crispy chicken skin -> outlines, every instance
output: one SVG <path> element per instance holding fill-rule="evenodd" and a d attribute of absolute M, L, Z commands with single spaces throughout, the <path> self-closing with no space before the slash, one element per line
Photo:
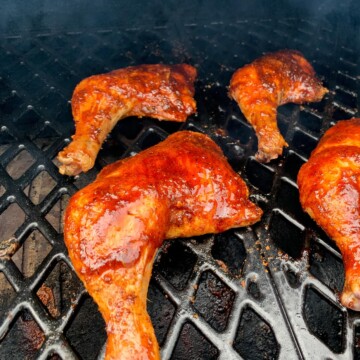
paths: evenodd
<path fill-rule="evenodd" d="M 256 159 L 262 162 L 268 162 L 282 154 L 283 148 L 287 143 L 280 133 L 277 124 L 277 107 L 290 102 L 300 104 L 306 102 L 320 101 L 328 91 L 317 78 L 313 68 L 300 52 L 293 50 L 281 50 L 263 56 L 237 70 L 233 75 L 230 82 L 229 94 L 238 104 L 243 114 L 255 130 L 258 140 L 258 150 L 256 154 Z"/>
<path fill-rule="evenodd" d="M 196 112 L 196 103 L 194 99 L 194 83 L 197 73 L 195 68 L 187 64 L 169 65 L 155 64 L 157 65 L 142 65 L 124 68 L 104 74 L 92 76 L 83 80 L 76 86 L 72 98 L 72 111 L 75 122 L 76 131 L 71 143 L 58 154 L 58 159 L 62 164 L 59 169 L 61 174 L 74 175 L 87 171 L 93 167 L 97 155 L 105 138 L 119 120 L 129 116 L 146 116 L 164 120 L 184 122 L 188 116 Z"/>
<path fill-rule="evenodd" d="M 302 166 L 298 175 L 298 183 L 302 207 L 335 242 L 342 254 L 345 272 L 345 282 L 343 291 L 340 298 L 343 305 L 354 310 L 360 311 L 360 119 L 355 119 L 340 121 L 326 132 L 311 155 L 308 162 Z"/>
<path fill-rule="evenodd" d="M 260 219 L 262 211 L 248 199 L 249 192 L 243 180 L 230 167 L 218 146 L 208 137 L 197 132 L 181 131 L 168 137 L 165 141 L 138 154 L 105 167 L 94 182 L 76 193 L 71 199 L 65 213 L 65 240 L 74 268 L 99 307 L 107 326 L 108 339 L 105 359 L 140 360 L 160 359 L 159 349 L 151 322 L 146 310 L 146 297 L 154 259 L 157 250 L 165 239 L 195 236 L 208 233 L 218 233 L 231 228 L 251 225 Z"/>

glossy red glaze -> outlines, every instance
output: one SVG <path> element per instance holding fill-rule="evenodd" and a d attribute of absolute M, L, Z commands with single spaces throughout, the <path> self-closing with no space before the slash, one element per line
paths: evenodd
<path fill-rule="evenodd" d="M 263 212 L 248 199 L 249 194 L 246 185 L 239 175 L 233 171 L 220 149 L 212 140 L 203 134 L 187 131 L 182 131 L 169 136 L 165 141 L 134 156 L 117 162 L 104 168 L 93 183 L 81 190 L 71 198 L 65 217 L 65 240 L 72 261 L 76 270 L 89 292 L 97 303 L 107 324 L 108 340 L 107 359 L 159 359 L 159 350 L 150 320 L 146 311 L 146 296 L 153 260 L 157 249 L 166 238 L 188 237 L 211 233 L 217 233 L 231 228 L 250 225 L 258 221 Z"/>
<path fill-rule="evenodd" d="M 360 119 L 352 119 L 339 122 L 325 133 L 318 145 L 311 155 L 308 162 L 301 167 L 298 177 L 298 181 L 301 203 L 304 209 L 324 230 L 336 243 L 342 253 L 345 271 L 345 283 L 341 299 L 342 305 L 360 311 Z"/>
<path fill-rule="evenodd" d="M 283 147 L 287 145 L 277 126 L 277 107 L 290 102 L 297 103 L 320 101 L 327 91 L 317 78 L 315 72 L 310 64 L 299 51 L 292 50 L 283 50 L 265 55 L 237 70 L 231 78 L 229 94 L 238 104 L 245 117 L 254 128 L 259 141 L 258 150 L 256 157 L 259 161 L 266 162 L 276 158 L 282 154 Z"/>
<path fill-rule="evenodd" d="M 100 148 L 107 135 L 120 119 L 130 116 L 146 116 L 156 118 L 160 120 L 167 120 L 183 122 L 190 115 L 196 112 L 196 103 L 194 99 L 194 83 L 197 73 L 195 68 L 186 64 L 168 65 L 156 64 L 154 65 L 142 65 L 124 68 L 104 74 L 92 76 L 81 81 L 76 87 L 71 101 L 76 130 L 73 140 L 64 150 L 59 153 L 58 158 L 62 164 L 59 170 L 62 174 L 76 175 L 83 171 L 87 171 L 93 167 L 95 159 Z"/>

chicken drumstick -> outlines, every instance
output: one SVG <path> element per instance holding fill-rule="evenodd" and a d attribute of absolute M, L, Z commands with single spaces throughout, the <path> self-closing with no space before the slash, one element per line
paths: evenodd
<path fill-rule="evenodd" d="M 262 211 L 248 199 L 248 190 L 243 180 L 230 167 L 218 146 L 209 138 L 203 134 L 183 130 L 170 136 L 163 142 L 132 157 L 121 160 L 104 168 L 93 183 L 82 189 L 71 198 L 65 214 L 65 240 L 74 268 L 98 306 L 106 322 L 108 339 L 105 359 L 140 360 L 160 359 L 159 350 L 151 322 L 146 310 L 146 296 L 155 254 L 164 239 L 195 236 L 208 233 L 218 233 L 231 228 L 245 226 L 255 223 L 260 219 Z"/>
<path fill-rule="evenodd" d="M 71 143 L 58 154 L 58 159 L 62 164 L 59 169 L 60 173 L 68 175 L 75 175 L 89 170 L 93 167 L 97 155 L 105 138 L 119 120 L 129 116 L 146 116 L 166 120 L 181 122 L 185 121 L 187 117 L 196 111 L 196 104 L 194 98 L 194 83 L 197 73 L 195 68 L 187 64 L 169 65 L 155 64 L 157 65 L 143 65 L 124 68 L 104 74 L 92 76 L 81 81 L 76 87 L 71 101 L 73 116 L 75 121 L 76 131 Z"/>
<path fill-rule="evenodd" d="M 343 305 L 354 310 L 360 311 L 360 119 L 355 119 L 341 121 L 327 131 L 310 157 L 308 162 L 302 166 L 298 175 L 298 183 L 302 207 L 323 229 L 336 243 L 342 254 L 345 271 L 345 285 L 340 299 Z"/>
<path fill-rule="evenodd" d="M 328 90 L 322 86 L 309 62 L 304 58 L 300 52 L 292 50 L 281 50 L 261 57 L 239 69 L 233 74 L 230 84 L 229 94 L 238 104 L 245 117 L 254 128 L 258 139 L 258 151 L 255 157 L 262 162 L 268 162 L 282 154 L 283 147 L 288 145 L 277 128 L 277 107 L 290 102 L 299 103 L 320 101 Z"/>

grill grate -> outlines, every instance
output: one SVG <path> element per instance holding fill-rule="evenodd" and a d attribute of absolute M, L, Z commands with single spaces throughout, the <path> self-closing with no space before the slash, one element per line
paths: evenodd
<path fill-rule="evenodd" d="M 0 237 L 1 247 L 9 249 L 9 255 L 0 257 L 0 359 L 11 359 L 15 353 L 19 359 L 97 359 L 106 339 L 103 320 L 72 270 L 63 241 L 61 217 L 69 196 L 93 180 L 102 167 L 122 157 L 134 154 L 157 143 L 176 130 L 188 129 L 207 133 L 220 145 L 235 170 L 240 172 L 251 188 L 252 197 L 265 211 L 262 221 L 253 227 L 199 238 L 165 242 L 157 258 L 149 290 L 148 307 L 162 351 L 163 359 L 268 359 L 359 358 L 360 316 L 339 306 L 335 296 L 343 286 L 343 269 L 338 249 L 300 208 L 296 183 L 297 172 L 315 146 L 322 133 L 337 120 L 359 115 L 360 101 L 358 97 L 360 82 L 358 38 L 346 40 L 335 26 L 297 19 L 242 21 L 230 23 L 189 24 L 175 30 L 169 27 L 119 29 L 66 33 L 29 34 L 1 38 L 0 43 Z M 189 62 L 199 69 L 199 79 L 195 87 L 199 113 L 184 124 L 164 123 L 148 118 L 124 120 L 117 125 L 100 152 L 95 168 L 77 179 L 62 177 L 57 170 L 56 154 L 68 141 L 74 130 L 69 103 L 74 86 L 84 77 L 129 65 L 160 62 Z M 265 165 L 257 162 L 253 156 L 257 145 L 255 136 L 235 103 L 227 97 L 226 87 L 234 70 L 265 52 L 294 47 L 305 54 L 331 91 L 321 103 L 299 106 L 290 104 L 279 108 L 279 126 L 290 146 L 281 159 Z"/>

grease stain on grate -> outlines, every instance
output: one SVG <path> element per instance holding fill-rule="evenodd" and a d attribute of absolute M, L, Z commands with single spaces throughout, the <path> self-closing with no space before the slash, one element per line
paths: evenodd
<path fill-rule="evenodd" d="M 70 344 L 79 356 L 81 359 L 92 360 L 96 360 L 106 340 L 105 323 L 98 310 L 97 306 L 89 296 L 85 296 L 76 308 L 76 312 L 74 317 L 68 326 L 65 330 L 65 334 Z"/>
<path fill-rule="evenodd" d="M 62 233 L 63 231 L 63 214 L 67 205 L 69 201 L 70 197 L 68 194 L 62 194 L 58 200 L 55 204 L 50 210 L 45 217 L 46 219 L 53 227 L 58 233 Z"/>
<path fill-rule="evenodd" d="M 153 324 L 155 332 L 156 337 L 160 346 L 162 345 L 165 339 L 167 334 L 176 309 L 175 305 L 171 302 L 167 295 L 162 292 L 159 287 L 154 280 L 151 279 L 147 296 L 147 310 L 149 314 Z"/>
<path fill-rule="evenodd" d="M 12 304 L 16 296 L 16 293 L 14 289 L 7 279 L 4 273 L 0 271 L 0 290 L 1 288 L 0 297 L 0 319 L 1 319 L 7 314 L 7 310 Z"/>
<path fill-rule="evenodd" d="M 336 92 L 334 99 L 334 101 L 335 103 L 340 105 L 340 107 L 345 106 L 346 108 L 355 109 L 357 104 L 357 97 L 351 94 L 340 89 L 337 89 Z"/>
<path fill-rule="evenodd" d="M 305 241 L 305 233 L 304 228 L 294 222 L 289 216 L 285 216 L 280 210 L 275 209 L 272 213 L 270 221 L 269 228 L 270 237 L 279 248 L 289 255 L 295 259 L 300 258 L 304 249 Z"/>
<path fill-rule="evenodd" d="M 258 301 L 262 300 L 264 297 L 264 296 L 261 291 L 257 280 L 256 278 L 251 278 L 247 283 L 246 289 L 248 293 L 249 294 L 253 297 L 252 298 Z"/>
<path fill-rule="evenodd" d="M 286 118 L 287 119 L 292 118 L 290 117 L 294 116 L 294 113 L 298 107 L 297 105 L 291 103 L 287 103 L 289 104 L 286 104 L 279 106 L 277 110 L 278 114 L 278 119 L 282 117 Z"/>
<path fill-rule="evenodd" d="M 27 237 L 22 245 L 18 250 L 12 257 L 12 260 L 25 277 L 31 277 L 37 270 L 37 269 L 44 259 L 50 252 L 52 248 L 52 246 L 49 242 L 43 235 L 39 230 L 35 230 Z"/>
<path fill-rule="evenodd" d="M 279 345 L 276 339 L 274 332 L 266 321 L 252 309 L 250 307 L 246 307 L 242 312 L 239 325 L 236 334 L 234 342 L 234 349 L 242 356 L 244 360 L 277 359 L 279 355 Z"/>
<path fill-rule="evenodd" d="M 213 246 L 211 250 L 211 253 L 214 259 L 219 262 L 219 264 L 225 272 L 228 272 L 232 275 L 238 277 L 242 275 L 244 264 L 247 256 L 247 252 L 241 239 L 239 239 L 232 231 L 228 231 L 221 234 L 216 235 L 215 237 Z"/>
<path fill-rule="evenodd" d="M 158 126 L 169 134 L 171 134 L 177 131 L 180 131 L 183 125 L 183 123 L 179 122 L 166 121 L 162 121 L 155 119 L 151 120 L 154 124 L 154 126 Z"/>
<path fill-rule="evenodd" d="M 127 148 L 121 141 L 120 139 L 114 137 L 115 134 L 111 134 L 106 140 L 103 144 L 101 149 L 98 154 L 97 161 L 104 166 L 105 166 L 118 160 L 122 157 Z"/>
<path fill-rule="evenodd" d="M 245 124 L 241 121 L 234 117 L 232 117 L 228 122 L 226 128 L 230 136 L 234 139 L 239 140 L 241 144 L 248 144 L 254 136 L 254 131 L 249 125 Z"/>
<path fill-rule="evenodd" d="M 45 306 L 52 317 L 57 318 L 60 316 L 60 312 L 57 307 L 56 302 L 54 297 L 54 293 L 52 289 L 43 284 L 44 285 L 41 285 L 36 294 L 44 306 Z"/>
<path fill-rule="evenodd" d="M 172 285 L 179 290 L 183 290 L 186 286 L 193 271 L 198 257 L 188 248 L 181 244 L 180 240 L 172 240 L 167 242 L 166 246 L 163 247 L 154 266 L 154 270 L 159 273 Z"/>
<path fill-rule="evenodd" d="M 285 160 L 284 169 L 284 174 L 289 177 L 292 181 L 296 182 L 298 173 L 302 165 L 305 163 L 303 159 L 298 155 L 294 152 L 290 150 L 288 155 Z"/>
<path fill-rule="evenodd" d="M 281 134 L 285 139 L 285 140 L 289 141 L 288 140 L 286 136 L 288 130 L 289 124 L 288 118 L 280 116 L 277 120 L 278 124 L 278 127 Z"/>
<path fill-rule="evenodd" d="M 28 310 L 23 310 L 14 320 L 6 337 L 2 340 L 0 348 L 0 359 L 9 359 L 9 354 L 16 355 L 16 359 L 37 359 L 37 353 L 45 340 L 45 335 Z"/>
<path fill-rule="evenodd" d="M 345 120 L 354 116 L 355 113 L 351 111 L 349 111 L 339 107 L 339 106 L 334 105 L 333 108 L 332 119 L 337 120 Z"/>
<path fill-rule="evenodd" d="M 306 111 L 300 111 L 299 116 L 299 124 L 303 125 L 306 129 L 319 133 L 321 129 L 322 125 L 322 117 L 316 114 Z"/>
<path fill-rule="evenodd" d="M 74 306 L 76 300 L 79 296 L 83 289 L 83 285 L 76 275 L 68 266 L 64 261 L 59 261 L 52 269 L 45 280 L 37 290 L 36 294 L 42 303 L 46 308 L 52 317 L 57 318 L 68 311 L 70 307 Z"/>
<path fill-rule="evenodd" d="M 254 187 L 258 188 L 261 191 L 265 193 L 270 193 L 272 187 L 275 174 L 274 170 L 272 170 L 269 166 L 260 163 L 253 158 L 249 158 L 246 163 L 246 167 L 245 169 L 248 179 Z"/>
<path fill-rule="evenodd" d="M 291 287 L 295 289 L 299 287 L 301 284 L 301 273 L 295 272 L 295 270 L 285 264 L 283 267 L 283 270 L 288 283 Z"/>
<path fill-rule="evenodd" d="M 35 162 L 35 160 L 31 154 L 27 151 L 26 150 L 22 150 L 21 152 L 17 154 L 11 162 L 6 166 L 6 170 L 11 177 L 15 180 L 19 179 Z"/>
<path fill-rule="evenodd" d="M 233 307 L 235 296 L 234 291 L 230 288 L 218 277 L 210 271 L 206 271 L 201 274 L 198 284 L 193 305 L 196 310 L 216 331 L 221 332 L 226 329 L 229 317 Z"/>
<path fill-rule="evenodd" d="M 223 126 L 226 122 L 227 116 L 227 110 L 230 106 L 231 99 L 228 97 L 227 93 L 223 90 L 222 86 L 218 86 L 214 83 L 212 84 L 203 84 L 203 96 L 206 100 L 211 99 L 211 101 L 208 101 L 207 104 L 203 103 L 201 104 L 203 109 L 198 109 L 198 113 L 199 111 L 207 115 L 204 115 L 210 119 L 208 120 L 215 122 L 219 126 Z M 218 82 L 221 79 L 217 79 Z"/>
<path fill-rule="evenodd" d="M 217 348 L 191 323 L 187 322 L 183 326 L 171 357 L 171 360 L 187 360 L 191 359 L 202 360 L 214 360 L 218 358 L 219 352 Z"/>
<path fill-rule="evenodd" d="M 144 150 L 153 146 L 157 144 L 163 140 L 163 139 L 160 135 L 153 131 L 147 131 L 143 137 L 139 145 L 142 150 Z"/>
<path fill-rule="evenodd" d="M 277 206 L 281 208 L 284 212 L 290 215 L 295 219 L 300 222 L 305 222 L 308 216 L 303 210 L 300 203 L 299 196 L 299 192 L 297 187 L 290 181 L 286 178 L 284 176 L 281 180 L 280 186 L 277 192 L 276 196 Z"/>
<path fill-rule="evenodd" d="M 48 125 L 46 124 L 40 131 L 33 140 L 33 142 L 40 150 L 45 151 L 57 140 L 59 139 L 59 134 L 52 128 Z"/>
<path fill-rule="evenodd" d="M 359 360 L 360 358 L 360 326 L 359 324 L 355 326 L 354 333 L 354 347 L 353 345 L 354 351 L 354 360 Z"/>
<path fill-rule="evenodd" d="M 79 189 L 80 189 L 93 182 L 95 179 L 98 173 L 98 168 L 97 170 L 96 165 L 94 168 L 90 170 L 86 173 L 76 178 L 75 177 L 74 185 Z"/>
<path fill-rule="evenodd" d="M 0 215 L 0 224 L 3 226 L 0 226 L 0 241 L 6 240 L 15 234 L 17 229 L 22 225 L 25 220 L 25 214 L 24 212 L 17 203 L 11 203 Z"/>
<path fill-rule="evenodd" d="M 346 316 L 344 312 L 336 305 L 326 298 L 319 292 L 315 289 L 311 287 L 307 287 L 305 293 L 303 308 L 304 319 L 311 333 L 312 333 L 330 348 L 334 353 L 341 353 L 344 349 L 345 345 L 344 338 L 344 331 Z"/>
<path fill-rule="evenodd" d="M 49 175 L 49 173 L 45 171 L 41 171 L 24 190 L 24 192 L 35 205 L 41 203 L 50 192 L 54 189 L 56 185 L 56 181 Z"/>
<path fill-rule="evenodd" d="M 294 134 L 293 141 L 292 139 L 292 144 L 295 148 L 296 149 L 302 153 L 307 157 L 309 157 L 311 153 L 315 148 L 317 144 L 318 140 L 312 136 L 298 129 L 297 129 Z"/>
<path fill-rule="evenodd" d="M 343 263 L 341 259 L 319 244 L 312 239 L 310 243 L 310 263 L 309 272 L 313 275 L 335 292 L 338 293 L 343 289 L 344 283 L 344 276 L 345 276 Z"/>

